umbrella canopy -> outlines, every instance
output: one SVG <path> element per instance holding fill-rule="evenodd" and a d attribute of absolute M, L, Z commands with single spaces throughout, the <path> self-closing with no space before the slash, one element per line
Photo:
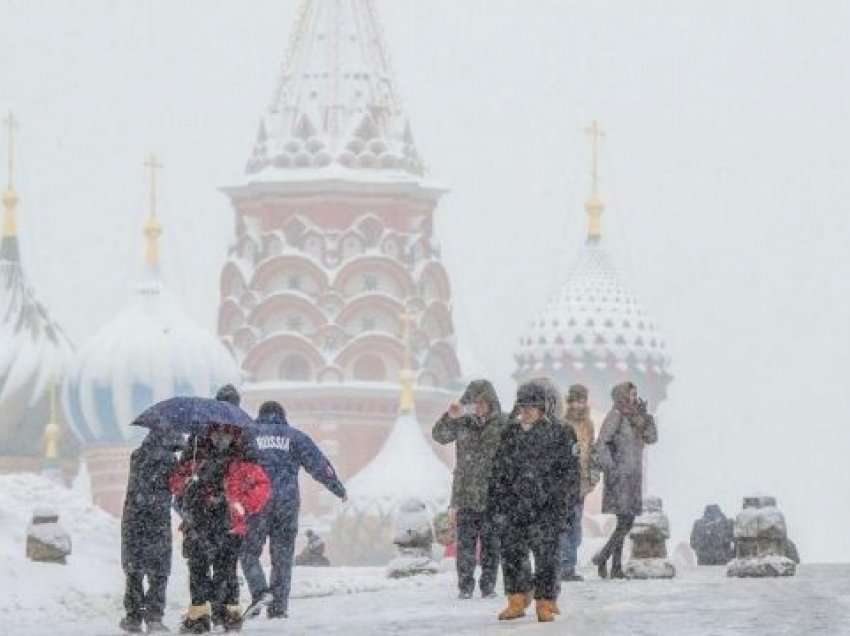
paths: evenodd
<path fill-rule="evenodd" d="M 134 420 L 132 425 L 157 430 L 165 429 L 186 434 L 203 433 L 212 426 L 233 426 L 241 429 L 250 426 L 253 422 L 252 418 L 240 408 L 228 402 L 208 398 L 192 397 L 175 397 L 155 404 L 147 409 Z"/>

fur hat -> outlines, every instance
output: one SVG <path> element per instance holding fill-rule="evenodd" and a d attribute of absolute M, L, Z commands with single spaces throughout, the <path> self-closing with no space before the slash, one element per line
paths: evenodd
<path fill-rule="evenodd" d="M 545 412 L 547 404 L 545 388 L 540 384 L 536 382 L 526 382 L 518 387 L 516 399 L 516 407 L 526 406 L 535 407 Z"/>

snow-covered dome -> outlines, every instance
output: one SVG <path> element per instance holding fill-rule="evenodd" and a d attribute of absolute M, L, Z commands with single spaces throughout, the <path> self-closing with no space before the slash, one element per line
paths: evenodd
<path fill-rule="evenodd" d="M 426 506 L 431 517 L 448 506 L 451 488 L 451 474 L 424 437 L 413 407 L 412 372 L 407 372 L 403 377 L 402 407 L 391 431 L 379 452 L 365 467 L 346 483 L 348 501 L 340 507 L 333 523 L 330 535 L 334 561 L 344 565 L 385 565 L 394 556 L 393 535 L 395 517 L 400 506 L 411 499 L 417 499 Z"/>
<path fill-rule="evenodd" d="M 641 393 L 654 404 L 665 399 L 667 386 L 673 377 L 669 373 L 670 358 L 663 335 L 638 299 L 623 282 L 603 244 L 601 218 L 605 207 L 598 194 L 597 145 L 602 133 L 596 121 L 587 131 L 593 137 L 593 182 L 592 193 L 585 205 L 589 223 L 587 239 L 556 293 L 550 297 L 540 313 L 532 319 L 520 339 L 515 353 L 516 367 L 513 378 L 521 382 L 540 375 L 549 376 L 558 384 L 582 383 L 590 389 L 592 402 L 599 408 L 608 402 L 612 386 L 624 381 L 636 382 Z"/>
<path fill-rule="evenodd" d="M 0 415 L 0 450 L 5 455 L 39 455 L 43 444 L 43 434 L 48 421 L 50 387 L 61 380 L 73 354 L 71 343 L 34 294 L 25 277 L 20 258 L 15 213 L 18 198 L 11 188 L 4 193 L 3 202 L 5 209 L 2 236 L 0 240 Z"/>
<path fill-rule="evenodd" d="M 148 278 L 136 287 L 128 305 L 81 349 L 66 380 L 63 391 L 64 403 L 72 428 L 84 444 L 120 444 L 140 438 L 145 431 L 129 425 L 137 414 L 155 402 L 177 395 L 211 396 L 222 384 L 239 382 L 238 368 L 230 353 L 216 337 L 194 324 L 182 311 L 177 300 L 165 287 L 158 274 L 156 241 L 161 231 L 153 216 L 146 227 L 148 239 Z"/>
<path fill-rule="evenodd" d="M 608 253 L 597 243 L 589 243 L 583 248 L 561 287 L 548 301 L 541 313 L 531 321 L 520 341 L 516 356 L 518 365 L 517 374 L 537 373 L 584 368 L 585 364 L 612 365 L 622 371 L 630 370 L 665 375 L 670 360 L 664 338 L 638 299 L 621 281 Z"/>
<path fill-rule="evenodd" d="M 452 473 L 438 457 L 423 435 L 415 411 L 400 412 L 386 441 L 376 456 L 346 484 L 349 500 L 347 504 L 361 513 L 374 513 L 380 515 L 392 514 L 400 504 L 412 497 L 422 501 L 433 511 L 445 508 L 448 504 L 451 488 Z"/>

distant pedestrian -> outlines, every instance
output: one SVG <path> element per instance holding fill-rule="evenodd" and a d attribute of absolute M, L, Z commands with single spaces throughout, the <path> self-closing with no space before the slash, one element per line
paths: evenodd
<path fill-rule="evenodd" d="M 298 566 L 327 567 L 330 563 L 325 553 L 326 548 L 325 543 L 322 539 L 315 531 L 308 529 L 306 532 L 307 543 L 300 554 L 296 556 L 295 563 Z"/>
<path fill-rule="evenodd" d="M 591 458 L 592 448 L 595 441 L 595 433 L 594 424 L 590 416 L 587 388 L 579 383 L 569 387 L 567 399 L 567 408 L 564 420 L 575 435 L 577 440 L 580 475 L 580 488 L 577 502 L 568 513 L 567 529 L 560 537 L 560 579 L 567 582 L 584 580 L 576 571 L 578 549 L 582 541 L 582 521 L 585 497 L 593 490 L 599 480 L 599 473 L 592 467 Z"/>
<path fill-rule="evenodd" d="M 250 443 L 242 429 L 228 426 L 212 425 L 206 434 L 195 436 L 192 447 L 173 473 L 170 483 L 183 519 L 184 550 L 189 566 L 191 607 L 181 626 L 181 633 L 200 634 L 210 632 L 212 624 L 221 624 L 225 631 L 240 631 L 242 624 L 237 573 L 238 559 L 249 516 L 262 510 L 270 496 L 270 482 L 264 470 L 250 459 Z"/>
<path fill-rule="evenodd" d="M 308 435 L 288 425 L 284 408 L 277 402 L 267 401 L 261 407 L 253 431 L 259 461 L 270 477 L 272 485 L 272 498 L 263 513 L 252 519 L 241 557 L 243 571 L 251 592 L 252 606 L 248 612 L 248 617 L 256 617 L 266 605 L 269 618 L 287 618 L 292 573 L 295 539 L 297 534 L 300 503 L 298 473 L 302 468 L 335 495 L 345 502 L 346 492 L 332 465 Z M 271 558 L 271 579 L 268 583 L 260 561 L 262 550 L 268 539 Z"/>
<path fill-rule="evenodd" d="M 494 460 L 488 496 L 488 513 L 500 529 L 503 573 L 509 606 L 499 614 L 500 621 L 523 617 L 533 594 L 538 621 L 549 622 L 555 619 L 558 578 L 558 537 L 566 526 L 568 508 L 576 503 L 567 496 L 573 489 L 569 482 L 578 472 L 570 436 L 565 427 L 547 417 L 547 391 L 540 383 L 530 382 L 518 388 L 515 410 L 517 417 L 509 423 L 504 432 Z M 529 550 L 534 556 L 534 573 L 527 568 Z"/>
<path fill-rule="evenodd" d="M 595 459 L 604 473 L 604 483 L 602 512 L 617 515 L 617 526 L 605 546 L 594 556 L 593 561 L 601 578 L 608 578 L 607 560 L 611 559 L 611 578 L 624 578 L 622 567 L 622 556 L 624 541 L 642 507 L 643 455 L 645 445 L 656 443 L 658 435 L 654 418 L 647 411 L 646 401 L 638 399 L 637 387 L 629 381 L 616 386 L 612 391 L 613 405 L 602 425 L 599 436 L 594 447 Z"/>
<path fill-rule="evenodd" d="M 500 545 L 498 532 L 486 514 L 488 488 L 493 460 L 507 424 L 507 417 L 503 415 L 495 389 L 489 381 L 481 379 L 470 383 L 458 402 L 452 403 L 432 429 L 432 439 L 441 444 L 455 443 L 456 457 L 450 506 L 457 537 L 456 556 L 459 596 L 462 600 L 471 598 L 475 588 L 474 577 L 477 555 L 480 551 L 481 574 L 479 584 L 482 598 L 494 597 L 500 556 Z"/>
<path fill-rule="evenodd" d="M 725 565 L 734 558 L 734 521 L 726 517 L 718 505 L 713 504 L 706 506 L 702 517 L 694 522 L 690 538 L 690 546 L 696 553 L 698 565 Z"/>
<path fill-rule="evenodd" d="M 144 621 L 147 633 L 168 632 L 162 621 L 166 599 L 166 587 L 171 568 L 172 541 L 171 522 L 171 493 L 169 489 L 169 478 L 177 462 L 175 454 L 184 444 L 183 435 L 152 429 L 131 456 L 127 489 L 121 522 L 122 552 L 122 566 L 126 575 L 126 585 L 124 599 L 125 616 L 120 622 L 120 629 L 130 633 L 141 633 Z M 147 590 L 143 587 L 147 578 Z"/>

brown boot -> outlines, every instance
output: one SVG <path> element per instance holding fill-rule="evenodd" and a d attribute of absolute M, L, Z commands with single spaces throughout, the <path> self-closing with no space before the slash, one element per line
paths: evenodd
<path fill-rule="evenodd" d="M 539 622 L 551 622 L 555 620 L 555 613 L 553 607 L 555 604 L 552 600 L 539 599 L 536 603 L 536 608 L 537 618 Z"/>
<path fill-rule="evenodd" d="M 525 616 L 526 600 L 526 594 L 512 594 L 508 596 L 508 605 L 498 616 L 498 620 L 511 620 L 523 617 Z"/>

